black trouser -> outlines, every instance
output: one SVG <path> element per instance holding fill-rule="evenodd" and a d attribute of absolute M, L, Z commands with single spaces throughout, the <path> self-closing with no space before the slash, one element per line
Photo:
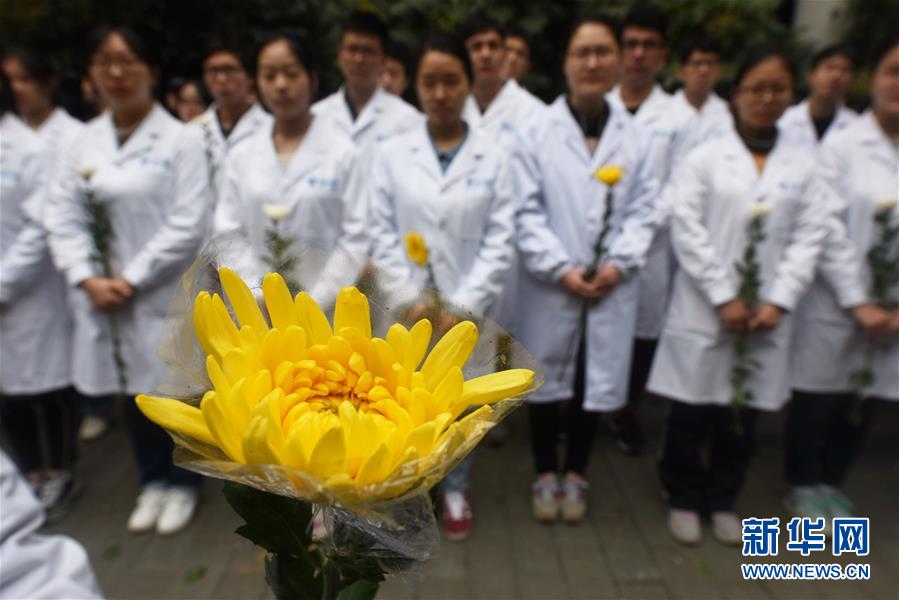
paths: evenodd
<path fill-rule="evenodd" d="M 620 410 L 635 412 L 644 394 L 658 343 L 658 339 L 648 339 L 634 338 L 631 367 L 629 377 L 629 384 L 627 404 Z"/>
<path fill-rule="evenodd" d="M 666 423 L 659 467 L 661 481 L 668 495 L 668 503 L 671 508 L 707 513 L 732 510 L 737 496 L 742 487 L 754 447 L 754 436 L 758 410 L 743 407 L 736 415 L 730 406 L 708 405 L 693 405 L 671 399 Z"/>
<path fill-rule="evenodd" d="M 80 423 L 79 396 L 71 387 L 34 395 L 0 395 L 0 418 L 17 460 L 20 470 L 25 473 L 42 470 L 71 470 L 77 457 L 77 434 Z"/>
<path fill-rule="evenodd" d="M 794 392 L 788 414 L 785 436 L 786 440 L 786 475 L 790 484 L 796 486 L 810 486 L 823 483 L 837 487 L 842 483 L 849 468 L 857 457 L 870 424 L 873 404 L 870 398 L 859 403 L 855 394 Z"/>
<path fill-rule="evenodd" d="M 558 472 L 558 448 L 559 436 L 563 426 L 566 436 L 566 448 L 563 472 L 573 472 L 583 475 L 586 470 L 596 428 L 596 414 L 583 409 L 584 400 L 586 360 L 585 342 L 582 338 L 578 352 L 574 389 L 574 397 L 569 401 L 562 401 L 529 404 L 529 415 L 532 449 L 537 473 Z"/>
<path fill-rule="evenodd" d="M 165 483 L 184 486 L 199 484 L 202 479 L 202 475 L 174 466 L 172 455 L 174 444 L 168 434 L 160 427 L 145 417 L 137 407 L 133 399 L 128 398 L 124 403 L 123 410 L 138 465 L 141 485 L 152 483 Z"/>

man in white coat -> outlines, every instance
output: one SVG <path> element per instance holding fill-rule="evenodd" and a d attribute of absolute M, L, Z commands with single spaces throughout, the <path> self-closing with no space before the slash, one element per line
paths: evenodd
<path fill-rule="evenodd" d="M 502 72 L 506 57 L 503 29 L 495 22 L 482 14 L 468 21 L 463 28 L 464 42 L 472 65 L 473 77 L 472 91 L 466 100 L 463 117 L 470 127 L 499 147 L 501 153 L 509 157 L 520 141 L 521 130 L 527 118 L 546 106 L 543 102 L 520 86 L 514 79 L 503 78 Z M 515 333 L 515 316 L 517 301 L 517 258 L 512 256 L 512 267 L 506 275 L 501 295 L 494 305 L 489 316 L 494 319 L 506 330 Z M 489 435 L 492 443 L 501 443 L 506 435 L 505 427 L 501 424 Z M 506 351 L 509 345 L 507 340 L 500 340 L 500 351 Z"/>
<path fill-rule="evenodd" d="M 649 138 L 655 134 L 671 105 L 671 96 L 664 91 L 656 80 L 667 64 L 668 52 L 666 45 L 667 19 L 661 11 L 648 5 L 636 5 L 626 16 L 621 26 L 620 43 L 623 55 L 623 70 L 621 82 L 612 89 L 607 98 L 610 103 L 629 112 L 641 127 L 642 132 Z M 609 416 L 609 423 L 615 435 L 617 446 L 627 454 L 635 455 L 640 453 L 644 444 L 644 436 L 635 417 L 636 405 L 643 391 L 639 381 L 632 384 L 627 406 Z M 652 298 L 648 309 L 641 300 L 645 297 L 641 292 L 636 334 L 634 344 L 634 363 L 637 377 L 642 372 L 644 381 L 654 353 L 658 333 L 647 331 L 653 325 L 646 323 L 646 313 L 653 314 L 659 298 Z M 668 279 L 663 267 L 667 256 L 667 236 L 661 231 L 653 240 L 647 260 L 647 266 L 638 276 L 641 289 L 654 289 L 660 281 L 664 287 Z"/>
<path fill-rule="evenodd" d="M 204 113 L 191 122 L 191 126 L 200 129 L 206 150 L 212 200 L 216 202 L 223 183 L 224 163 L 227 156 L 233 149 L 257 131 L 266 127 L 271 123 L 271 117 L 254 98 L 252 68 L 242 49 L 228 43 L 215 43 L 208 48 L 203 59 L 203 81 L 214 102 Z"/>
<path fill-rule="evenodd" d="M 349 17 L 343 28 L 337 55 L 338 66 L 344 78 L 344 84 L 335 92 L 312 106 L 313 115 L 333 120 L 337 126 L 348 134 L 361 152 L 367 173 L 371 151 L 374 145 L 394 135 L 408 130 L 423 119 L 421 114 L 413 107 L 398 97 L 387 92 L 378 85 L 384 63 L 385 49 L 388 43 L 388 33 L 386 25 L 374 13 L 356 12 Z"/>
<path fill-rule="evenodd" d="M 778 127 L 784 135 L 813 148 L 834 134 L 844 129 L 858 118 L 858 114 L 845 106 L 845 99 L 855 73 L 855 59 L 851 51 L 843 45 L 833 45 L 821 49 L 814 55 L 807 78 L 810 93 L 808 98 L 788 109 L 778 122 Z"/>

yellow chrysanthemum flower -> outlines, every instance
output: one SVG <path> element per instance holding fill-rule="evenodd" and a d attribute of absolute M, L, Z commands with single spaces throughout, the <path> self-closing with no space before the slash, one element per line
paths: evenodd
<path fill-rule="evenodd" d="M 417 263 L 419 267 L 424 268 L 429 258 L 429 252 L 428 247 L 422 235 L 417 232 L 409 231 L 404 237 L 406 252 L 409 259 Z"/>
<path fill-rule="evenodd" d="M 593 174 L 594 178 L 608 186 L 613 186 L 618 183 L 623 176 L 623 171 L 620 167 L 613 165 L 607 165 L 597 169 Z"/>
<path fill-rule="evenodd" d="M 205 393 L 198 407 L 176 399 L 145 395 L 137 396 L 137 404 L 148 418 L 170 431 L 220 450 L 229 461 L 245 465 L 283 465 L 300 496 L 317 500 L 316 491 L 349 504 L 398 497 L 427 481 L 431 486 L 485 434 L 493 420 L 490 404 L 524 394 L 534 383 L 534 371 L 518 368 L 465 380 L 461 370 L 478 341 L 477 327 L 468 321 L 457 324 L 428 351 L 432 334 L 430 321 L 421 320 L 410 329 L 394 323 L 384 339 L 372 337 L 368 299 L 355 288 L 343 288 L 336 302 L 333 326 L 313 299 L 303 292 L 292 298 L 280 274 L 266 274 L 262 288 L 270 325 L 247 285 L 233 272 L 222 267 L 219 278 L 236 317 L 235 323 L 221 297 L 201 291 L 194 304 L 194 328 L 207 357 L 207 372 L 213 388 Z"/>

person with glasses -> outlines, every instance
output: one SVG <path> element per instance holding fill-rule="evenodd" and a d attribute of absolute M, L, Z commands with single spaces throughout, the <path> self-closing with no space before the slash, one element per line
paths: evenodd
<path fill-rule="evenodd" d="M 670 134 L 661 123 L 671 106 L 671 96 L 665 92 L 657 80 L 668 61 L 668 51 L 666 45 L 667 19 L 661 11 L 647 4 L 639 3 L 626 15 L 621 27 L 620 42 L 623 58 L 622 78 L 609 95 L 609 101 L 630 113 L 641 127 L 649 143 Z M 639 291 L 637 326 L 633 342 L 632 383 L 630 387 L 627 404 L 620 410 L 608 415 L 607 421 L 613 432 L 617 447 L 627 455 L 640 455 L 645 443 L 645 437 L 636 414 L 654 354 L 660 329 L 659 310 L 664 304 L 664 296 L 660 297 L 657 293 L 667 285 L 667 269 L 670 262 L 669 243 L 663 227 L 654 237 L 645 268 L 639 274 Z"/>
<path fill-rule="evenodd" d="M 344 80 L 343 85 L 335 92 L 312 106 L 312 114 L 334 121 L 338 127 L 348 134 L 366 158 L 366 165 L 370 163 L 370 158 L 374 145 L 392 136 L 410 129 L 421 121 L 422 115 L 399 97 L 385 91 L 378 83 L 384 66 L 385 49 L 389 43 L 388 29 L 384 22 L 375 14 L 367 12 L 355 12 L 344 22 L 337 53 L 337 63 Z"/>
<path fill-rule="evenodd" d="M 775 123 L 792 101 L 797 72 L 791 60 L 778 49 L 760 47 L 748 49 L 737 65 L 730 101 L 736 124 L 729 132 L 696 148 L 670 177 L 671 237 L 678 263 L 669 308 L 647 388 L 669 402 L 658 469 L 669 508 L 668 529 L 677 542 L 696 545 L 701 539 L 700 517 L 710 517 L 714 538 L 727 546 L 741 543 L 742 526 L 734 508 L 752 455 L 758 413 L 782 409 L 789 396 L 792 311 L 810 283 L 836 204 L 822 201 L 823 194 L 815 174 L 814 156 L 779 134 Z M 735 369 L 749 370 L 740 386 L 733 381 Z M 746 259 L 751 247 L 755 259 Z"/>
<path fill-rule="evenodd" d="M 206 148 L 210 179 L 213 187 L 213 201 L 216 202 L 223 186 L 225 159 L 234 148 L 260 130 L 267 128 L 271 122 L 271 116 L 256 102 L 252 74 L 253 70 L 242 49 L 232 44 L 216 42 L 208 47 L 203 58 L 203 81 L 213 100 L 212 105 L 199 117 L 190 124 L 199 129 L 203 137 Z"/>
<path fill-rule="evenodd" d="M 788 109 L 777 123 L 784 135 L 792 136 L 814 149 L 829 136 L 845 128 L 858 118 L 858 113 L 845 106 L 845 99 L 855 74 L 855 58 L 850 49 L 843 45 L 832 45 L 821 49 L 813 56 L 810 70 L 807 76 L 809 88 L 809 97 Z"/>
<path fill-rule="evenodd" d="M 899 282 L 882 277 L 882 299 L 873 294 L 874 275 L 868 257 L 887 227 L 899 228 L 899 36 L 875 49 L 870 67 L 870 109 L 842 130 L 827 134 L 820 147 L 818 176 L 842 210 L 834 223 L 814 283 L 796 311 L 796 329 L 793 342 L 792 397 L 786 425 L 786 478 L 790 488 L 785 500 L 787 508 L 794 516 L 826 519 L 852 517 L 856 511 L 852 502 L 840 489 L 859 454 L 879 400 L 899 401 Z M 899 263 L 899 236 L 894 235 L 881 260 L 886 269 Z M 853 373 L 862 372 L 867 364 L 871 369 L 872 381 L 862 387 L 852 381 Z"/>
<path fill-rule="evenodd" d="M 207 230 L 210 202 L 205 152 L 198 132 L 174 118 L 153 97 L 159 74 L 157 58 L 149 44 L 131 27 L 115 26 L 98 29 L 90 39 L 89 72 L 110 109 L 90 122 L 64 154 L 59 171 L 51 185 L 45 218 L 51 255 L 70 286 L 74 328 L 71 370 L 77 390 L 92 397 L 118 394 L 130 397 L 159 387 L 169 370 L 157 357 L 169 304 L 182 275 L 194 259 Z M 163 430 L 144 417 L 130 398 L 122 406 L 137 461 L 141 490 L 127 526 L 134 533 L 155 529 L 160 534 L 174 534 L 188 524 L 196 509 L 200 476 L 172 465 L 172 440 Z M 106 220 L 91 215 L 106 214 Z M 108 252 L 97 255 L 105 245 Z"/>
<path fill-rule="evenodd" d="M 596 423 L 596 412 L 614 411 L 625 405 L 631 356 L 629 350 L 636 322 L 637 272 L 642 267 L 653 235 L 655 198 L 658 190 L 644 151 L 642 132 L 628 113 L 605 98 L 620 72 L 621 53 L 615 25 L 603 16 L 578 20 L 566 42 L 564 64 L 567 92 L 533 115 L 523 129 L 520 151 L 513 154 L 515 196 L 519 202 L 516 238 L 520 260 L 518 315 L 528 315 L 515 325 L 519 340 L 543 364 L 545 384 L 528 397 L 531 440 L 536 472 L 532 493 L 532 510 L 537 521 L 552 522 L 560 517 L 570 524 L 581 522 L 587 510 L 587 469 Z M 603 182 L 595 174 L 603 167 L 622 178 Z M 559 462 L 558 449 L 561 432 L 565 431 L 565 462 Z M 590 268 L 597 258 L 596 247 L 603 230 L 602 253 L 593 274 Z"/>
<path fill-rule="evenodd" d="M 514 80 L 520 83 L 531 71 L 531 61 L 530 44 L 524 31 L 513 28 L 507 30 L 504 40 L 506 55 L 502 69 L 502 78 Z"/>
<path fill-rule="evenodd" d="M 177 97 L 176 116 L 183 122 L 190 122 L 201 115 L 207 108 L 210 102 L 206 89 L 200 81 L 189 79 L 182 82 L 177 91 Z"/>

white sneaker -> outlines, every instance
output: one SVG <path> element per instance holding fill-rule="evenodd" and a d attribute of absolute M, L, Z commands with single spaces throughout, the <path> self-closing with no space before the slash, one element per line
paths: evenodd
<path fill-rule="evenodd" d="M 86 415 L 82 420 L 79 431 L 79 439 L 83 441 L 90 441 L 98 438 L 104 434 L 108 428 L 108 423 L 106 418 L 95 415 Z"/>
<path fill-rule="evenodd" d="M 671 534 L 677 541 L 683 544 L 690 545 L 698 544 L 701 538 L 701 530 L 700 519 L 698 513 L 692 511 L 677 509 L 669 509 L 668 527 Z"/>
<path fill-rule="evenodd" d="M 166 487 L 162 484 L 148 484 L 143 489 L 137 499 L 135 507 L 129 518 L 127 527 L 130 532 L 135 533 L 141 533 L 151 530 L 156 524 L 162 510 L 166 495 Z"/>
<path fill-rule="evenodd" d="M 721 512 L 715 512 L 711 515 L 713 536 L 722 544 L 732 546 L 740 544 L 742 540 L 742 524 L 739 518 L 734 512 L 723 511 Z"/>
<path fill-rule="evenodd" d="M 820 498 L 827 508 L 827 513 L 825 521 L 829 526 L 831 522 L 830 518 L 851 518 L 855 516 L 855 508 L 851 500 L 837 488 L 832 486 L 822 485 L 819 489 Z"/>
<path fill-rule="evenodd" d="M 827 496 L 825 492 L 815 487 L 805 486 L 794 486 L 783 500 L 785 505 L 792 517 L 805 518 L 813 520 L 824 519 L 825 525 L 825 535 L 830 535 L 830 515 Z"/>
<path fill-rule="evenodd" d="M 559 477 L 554 473 L 543 473 L 536 479 L 532 485 L 532 510 L 534 518 L 539 522 L 547 524 L 554 522 L 558 517 L 560 509 L 559 497 L 560 491 Z"/>
<path fill-rule="evenodd" d="M 161 535 L 172 535 L 182 530 L 191 520 L 194 515 L 198 501 L 198 492 L 194 486 L 174 486 L 167 491 L 156 526 L 157 533 Z"/>
<path fill-rule="evenodd" d="M 571 525 L 576 524 L 583 520 L 587 509 L 587 492 L 589 488 L 589 484 L 583 477 L 576 473 L 570 472 L 566 474 L 562 484 L 561 500 L 560 505 L 562 518 L 564 522 Z"/>

